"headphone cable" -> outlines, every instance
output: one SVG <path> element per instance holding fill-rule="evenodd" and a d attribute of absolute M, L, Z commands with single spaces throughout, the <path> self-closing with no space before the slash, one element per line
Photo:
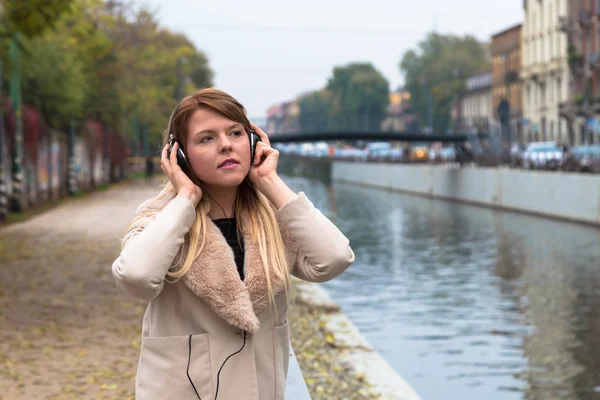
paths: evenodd
<path fill-rule="evenodd" d="M 217 377 L 217 384 L 215 396 L 215 400 L 217 400 L 218 396 L 220 379 L 220 374 L 226 362 L 233 356 L 241 352 L 245 346 L 246 343 L 247 333 L 246 331 L 243 331 L 244 337 L 244 341 L 242 347 L 237 351 L 228 356 L 222 364 L 218 372 Z M 186 374 L 199 400 L 202 400 L 189 374 L 189 369 L 191 358 L 191 343 L 192 335 L 189 335 L 189 339 L 188 343 L 189 347 L 188 362 Z"/>
<path fill-rule="evenodd" d="M 188 379 L 190 382 L 199 400 L 200 399 L 201 400 L 201 398 L 189 374 L 189 369 L 191 358 L 191 345 L 192 335 L 189 335 L 189 340 L 188 345 L 189 343 L 189 348 L 188 361 L 186 374 L 187 374 Z"/>

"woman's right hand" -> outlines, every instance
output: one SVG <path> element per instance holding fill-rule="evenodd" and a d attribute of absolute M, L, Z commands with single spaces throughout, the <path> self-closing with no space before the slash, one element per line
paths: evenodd
<path fill-rule="evenodd" d="M 175 189 L 178 196 L 186 197 L 192 201 L 196 207 L 202 197 L 202 191 L 200 187 L 193 183 L 177 163 L 177 150 L 179 145 L 176 141 L 170 155 L 168 153 L 169 146 L 168 142 L 164 148 L 163 148 L 161 156 L 161 169 L 168 177 Z"/>

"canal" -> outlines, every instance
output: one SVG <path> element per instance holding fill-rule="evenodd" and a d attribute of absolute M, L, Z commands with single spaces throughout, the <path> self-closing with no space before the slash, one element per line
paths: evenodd
<path fill-rule="evenodd" d="M 367 339 L 424 399 L 499 400 L 600 399 L 600 229 L 534 217 L 339 183 L 331 185 L 305 178 L 288 176 L 284 179 L 295 191 L 305 191 L 318 208 L 331 218 L 349 238 L 356 255 L 356 263 L 341 276 L 323 285 Z"/>

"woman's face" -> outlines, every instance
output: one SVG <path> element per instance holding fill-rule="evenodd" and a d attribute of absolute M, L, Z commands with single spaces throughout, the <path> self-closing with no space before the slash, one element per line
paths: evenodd
<path fill-rule="evenodd" d="M 187 127 L 188 135 L 185 148 L 188 160 L 193 171 L 200 181 L 208 187 L 237 187 L 246 177 L 250 168 L 250 147 L 248 134 L 242 124 L 233 121 L 208 108 L 202 108 L 194 112 L 190 118 Z"/>

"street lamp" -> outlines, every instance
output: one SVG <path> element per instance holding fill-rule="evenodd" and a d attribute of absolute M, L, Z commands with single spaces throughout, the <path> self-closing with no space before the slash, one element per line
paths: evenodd
<path fill-rule="evenodd" d="M 180 101 L 184 96 L 184 79 L 182 67 L 188 62 L 187 58 L 183 56 L 177 58 L 176 62 L 177 84 L 175 92 L 176 101 Z"/>
<path fill-rule="evenodd" d="M 433 112 L 432 107 L 433 109 L 432 103 L 431 88 L 425 79 L 421 78 L 419 82 L 423 90 L 427 89 L 427 129 L 426 127 L 427 132 L 425 133 L 432 133 L 433 131 L 432 124 Z"/>

